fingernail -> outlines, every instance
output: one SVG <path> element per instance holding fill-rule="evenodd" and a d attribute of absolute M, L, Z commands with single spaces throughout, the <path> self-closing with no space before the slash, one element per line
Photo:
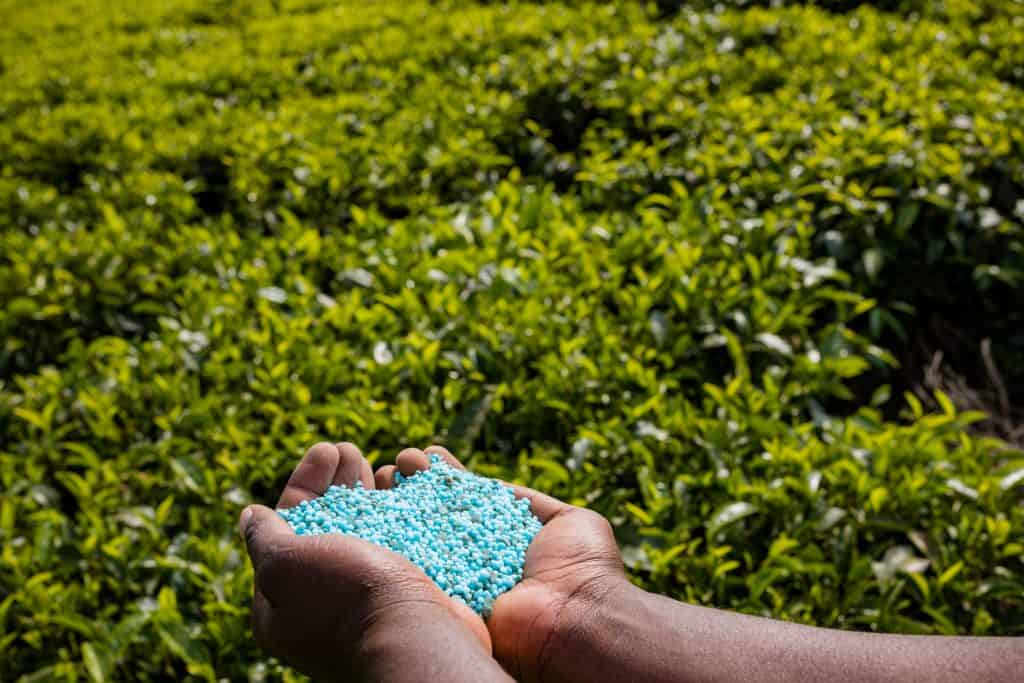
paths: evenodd
<path fill-rule="evenodd" d="M 251 506 L 245 508 L 242 512 L 240 516 L 239 525 L 239 531 L 244 535 L 245 530 L 253 514 L 253 510 Z"/>

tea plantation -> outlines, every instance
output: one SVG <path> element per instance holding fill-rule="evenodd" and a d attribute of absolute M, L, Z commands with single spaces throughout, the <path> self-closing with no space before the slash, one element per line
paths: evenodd
<path fill-rule="evenodd" d="M 953 395 L 916 390 L 936 349 L 973 382 L 984 379 L 1008 409 L 1024 395 L 1024 7 L 1022 0 L 759 2 L 345 2 L 338 0 L 0 0 L 0 681 L 298 680 L 258 650 L 247 631 L 251 573 L 234 524 L 244 503 L 273 501 L 304 448 L 321 439 L 352 440 L 380 465 L 405 446 L 444 442 L 479 472 L 522 481 L 610 517 L 635 582 L 684 600 L 829 627 L 914 633 L 1024 635 L 1024 456 Z M 983 368 L 977 348 L 986 337 L 992 346 Z"/>

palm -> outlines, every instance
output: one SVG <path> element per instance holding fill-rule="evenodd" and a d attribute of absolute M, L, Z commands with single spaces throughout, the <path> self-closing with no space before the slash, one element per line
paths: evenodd
<path fill-rule="evenodd" d="M 453 599 L 428 578 L 421 569 L 404 557 L 392 551 L 369 542 L 329 535 L 325 538 L 310 538 L 310 546 L 318 556 L 309 563 L 318 566 L 336 565 L 335 575 L 344 577 L 359 576 L 378 576 L 396 593 L 404 593 L 394 597 L 395 602 L 404 599 L 406 595 L 412 600 L 429 600 L 445 605 L 452 615 L 462 621 L 489 651 L 491 647 L 489 634 L 481 617 L 464 603 Z"/>
<path fill-rule="evenodd" d="M 570 507 L 562 513 L 549 520 L 535 538 L 528 551 L 524 568 L 525 579 L 552 585 L 574 585 L 596 573 L 604 573 L 611 567 L 618 569 L 621 565 L 614 539 L 604 518 L 582 509 Z"/>
<path fill-rule="evenodd" d="M 488 624 L 495 656 L 515 675 L 538 666 L 536 661 L 521 661 L 532 652 L 539 658 L 562 619 L 569 618 L 574 607 L 573 600 L 579 597 L 600 595 L 606 586 L 618 585 L 623 572 L 620 556 L 610 526 L 603 517 L 589 510 L 573 507 L 542 495 L 520 489 L 519 494 L 530 496 L 534 511 L 545 524 L 531 544 L 526 555 L 523 581 L 496 600 Z"/>

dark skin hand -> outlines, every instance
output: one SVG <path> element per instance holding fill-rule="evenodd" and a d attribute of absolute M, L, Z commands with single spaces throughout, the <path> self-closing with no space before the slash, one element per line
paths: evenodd
<path fill-rule="evenodd" d="M 511 674 L 520 680 L 535 678 L 543 672 L 546 656 L 556 634 L 569 627 L 570 620 L 583 604 L 598 604 L 609 591 L 628 585 L 618 548 L 610 525 L 604 517 L 590 510 L 569 505 L 526 487 L 510 485 L 518 497 L 530 498 L 532 511 L 544 525 L 532 542 L 526 554 L 523 580 L 496 600 L 487 623 L 495 656 Z M 396 462 L 398 470 L 407 475 L 429 468 L 429 455 L 436 452 L 449 464 L 460 469 L 466 468 L 442 446 L 432 446 L 423 451 L 408 449 L 400 454 Z M 389 487 L 394 471 L 386 467 L 378 471 L 378 487 Z"/>
<path fill-rule="evenodd" d="M 517 496 L 531 499 L 531 509 L 544 524 L 527 551 L 523 581 L 497 599 L 483 634 L 479 617 L 435 588 L 422 572 L 398 556 L 356 539 L 320 542 L 324 549 L 301 557 L 301 572 L 281 576 L 278 627 L 260 632 L 260 621 L 268 618 L 260 568 L 262 553 L 249 544 L 258 578 L 253 625 L 263 646 L 298 668 L 325 681 L 337 679 L 343 662 L 350 674 L 373 680 L 494 680 L 504 675 L 486 665 L 488 650 L 518 680 L 580 683 L 612 681 L 827 681 L 834 683 L 861 681 L 1018 681 L 1024 668 L 1024 639 L 908 636 L 853 633 L 797 625 L 681 603 L 642 591 L 627 580 L 610 526 L 602 516 L 525 488 L 513 486 Z M 442 447 L 408 449 L 399 454 L 396 465 L 380 468 L 374 478 L 377 489 L 392 487 L 395 469 L 408 476 L 429 466 L 429 453 L 437 453 L 455 467 L 465 468 Z M 314 494 L 318 487 L 306 485 L 306 456 L 280 502 L 286 508 Z M 431 669 L 416 669 L 416 638 L 433 640 L 427 652 L 444 661 Z M 405 660 L 385 671 L 373 667 L 395 650 L 384 646 L 397 642 Z M 353 482 L 352 471 L 368 483 L 369 467 L 361 457 L 338 481 Z M 312 576 L 339 583 L 330 594 L 303 585 Z M 371 623 L 368 648 L 356 622 L 365 622 Z M 401 588 L 376 598 L 392 580 Z M 277 531 L 287 536 L 290 530 L 275 523 Z M 438 632 L 443 633 L 444 643 L 438 647 Z"/>

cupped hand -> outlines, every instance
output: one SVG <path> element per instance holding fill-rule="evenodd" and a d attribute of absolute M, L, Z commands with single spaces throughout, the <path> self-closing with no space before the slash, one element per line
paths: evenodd
<path fill-rule="evenodd" d="M 351 680 L 380 676 L 379 660 L 393 652 L 397 659 L 412 651 L 418 642 L 432 642 L 430 647 L 463 642 L 489 656 L 492 644 L 483 621 L 468 607 L 444 594 L 421 570 L 399 555 L 367 541 L 340 534 L 298 537 L 276 511 L 257 504 L 244 509 L 239 522 L 254 569 L 255 579 L 252 624 L 256 640 L 263 648 L 295 668 L 319 680 Z M 277 506 L 286 509 L 321 495 L 332 485 L 351 486 L 360 480 L 364 488 L 373 489 L 376 481 L 369 464 L 353 444 L 320 443 L 312 447 L 294 470 Z M 377 480 L 389 487 L 393 479 L 393 467 L 379 470 Z"/>
<path fill-rule="evenodd" d="M 530 499 L 532 512 L 544 524 L 527 550 L 522 581 L 495 601 L 487 625 L 493 645 L 494 655 L 507 671 L 519 680 L 541 680 L 547 661 L 583 622 L 588 610 L 611 593 L 628 587 L 619 551 L 610 525 L 604 517 L 592 511 L 570 505 L 526 487 L 510 485 L 517 497 Z M 397 469 L 406 475 L 429 468 L 429 455 L 434 452 L 454 467 L 466 469 L 453 455 L 440 446 L 432 446 L 424 451 L 409 449 L 399 454 Z M 378 480 L 389 480 L 394 472 L 378 473 Z"/>

